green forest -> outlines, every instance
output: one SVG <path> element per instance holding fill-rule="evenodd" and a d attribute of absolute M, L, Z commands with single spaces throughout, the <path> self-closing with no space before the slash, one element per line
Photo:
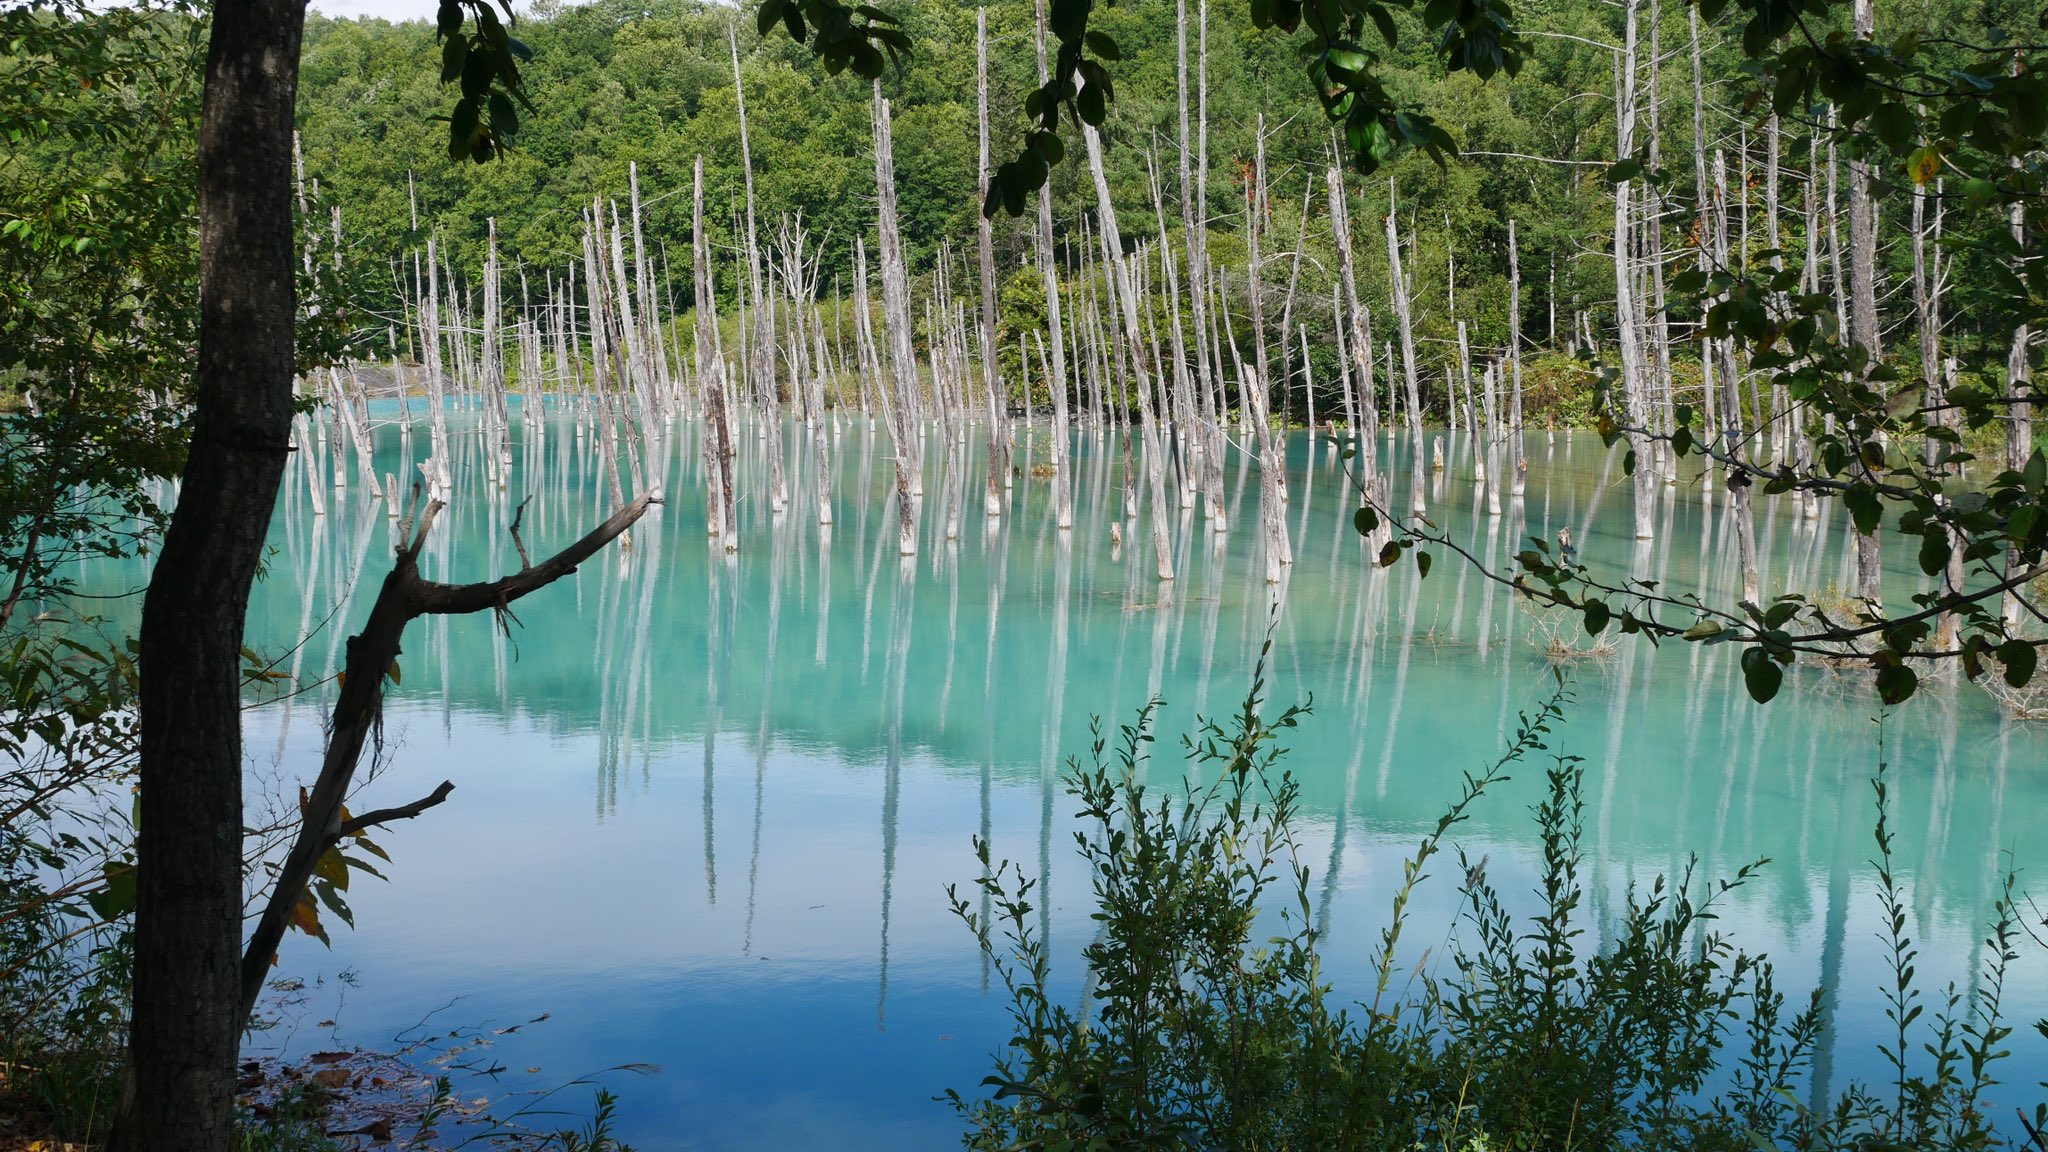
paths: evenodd
<path fill-rule="evenodd" d="M 424 23 L 310 20 L 298 108 L 306 175 L 342 213 L 344 257 L 358 265 L 368 307 L 395 309 L 394 269 L 429 231 L 442 237 L 459 275 L 481 268 L 487 222 L 495 219 L 502 256 L 539 274 L 577 259 L 580 214 L 595 200 L 622 201 L 638 165 L 648 245 L 673 254 L 673 294 L 686 305 L 691 165 L 702 155 L 714 248 L 731 254 L 745 203 L 728 33 L 737 32 L 761 214 L 800 214 L 824 245 L 826 278 L 850 289 L 853 238 L 873 233 L 874 176 L 867 81 L 827 75 L 786 35 L 764 38 L 724 7 L 593 4 L 536 9 L 520 28 L 537 61 L 530 69 L 534 106 L 502 162 L 451 166 L 432 117 L 446 112 L 432 29 Z M 1549 3 L 1517 10 L 1533 37 L 1521 72 L 1489 82 L 1443 68 L 1418 13 L 1395 13 L 1403 34 L 1381 65 L 1388 88 L 1432 113 L 1458 144 L 1456 162 L 1440 166 L 1418 150 L 1347 186 L 1367 251 L 1393 186 L 1416 251 L 1407 268 L 1428 374 L 1440 374 L 1460 319 L 1477 347 L 1507 343 L 1508 221 L 1517 222 L 1524 273 L 1522 332 L 1543 347 L 1562 348 L 1581 312 L 1603 342 L 1613 330 L 1612 195 L 1606 172 L 1615 161 L 1614 62 L 1621 13 L 1599 6 Z M 1724 164 L 1737 251 L 1781 250 L 1816 262 L 1820 291 L 1839 283 L 1845 227 L 1841 151 L 1827 142 L 1824 124 L 1789 117 L 1774 129 L 1759 102 L 1764 90 L 1728 26 L 1692 29 L 1685 8 L 1646 5 L 1640 24 L 1645 67 L 1636 154 L 1667 178 L 1658 193 L 1664 255 L 1675 275 L 1697 252 L 1697 155 Z M 1220 264 L 1240 262 L 1255 132 L 1266 123 L 1272 244 L 1289 253 L 1305 243 L 1300 307 L 1327 349 L 1334 275 L 1323 174 L 1338 156 L 1331 126 L 1319 115 L 1294 35 L 1254 26 L 1246 7 L 1219 4 L 1208 15 L 1209 196 L 1200 208 Z M 920 6 L 902 14 L 916 49 L 879 81 L 894 106 L 899 218 L 912 271 L 928 276 L 943 245 L 969 252 L 978 208 L 973 7 Z M 1109 182 L 1120 211 L 1149 222 L 1156 179 L 1178 245 L 1181 155 L 1175 11 L 1159 4 L 1125 3 L 1097 16 L 1120 47 L 1115 112 L 1104 131 Z M 1943 347 L 1967 376 L 1998 384 L 2016 315 L 1988 273 L 2007 223 L 2001 207 L 1956 205 L 1943 219 Z M 1034 84 L 1031 6 L 989 5 L 991 135 L 1003 155 L 1029 126 L 1021 107 Z M 1918 336 L 1911 321 L 1912 187 L 1901 167 L 1888 175 L 1879 242 L 1887 351 L 1910 363 Z M 1940 29 L 1966 43 L 1995 42 L 2026 13 L 1992 4 L 1876 6 L 1880 29 Z M 1029 285 L 1030 222 L 1003 218 L 995 226 L 997 266 L 1005 278 L 1003 334 L 1044 322 Z M 1069 244 L 1095 201 L 1084 167 L 1068 163 L 1052 174 L 1057 242 Z M 1359 289 L 1375 316 L 1389 315 L 1384 255 L 1359 260 Z M 721 258 L 719 275 L 738 276 L 739 258 Z"/>

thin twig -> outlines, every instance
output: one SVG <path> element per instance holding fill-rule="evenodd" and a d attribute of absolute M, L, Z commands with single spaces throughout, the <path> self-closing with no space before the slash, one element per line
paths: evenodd
<path fill-rule="evenodd" d="M 335 839 L 344 838 L 355 835 L 368 828 L 395 820 L 415 818 L 427 810 L 444 802 L 454 787 L 451 781 L 444 780 L 434 791 L 427 796 L 406 805 L 375 810 L 342 823 L 336 834 Z"/>
<path fill-rule="evenodd" d="M 529 555 L 520 535 L 520 528 L 525 510 L 532 498 L 530 493 L 519 506 L 509 529 L 522 563 L 521 571 L 529 570 L 532 566 Z"/>

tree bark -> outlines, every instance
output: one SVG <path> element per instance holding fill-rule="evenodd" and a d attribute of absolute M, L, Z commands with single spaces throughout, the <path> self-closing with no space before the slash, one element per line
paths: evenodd
<path fill-rule="evenodd" d="M 242 803 L 241 664 L 246 608 L 288 456 L 293 408 L 295 290 L 291 188 L 291 151 L 304 6 L 291 0 L 221 0 L 214 11 L 197 154 L 200 308 L 194 428 L 182 490 L 145 597 L 141 627 L 140 770 L 135 967 L 127 1076 L 109 1147 L 120 1152 L 224 1152 L 232 1146 L 242 889 Z"/>

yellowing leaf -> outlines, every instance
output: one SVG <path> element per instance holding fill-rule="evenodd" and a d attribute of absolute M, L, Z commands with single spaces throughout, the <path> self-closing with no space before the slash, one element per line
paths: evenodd
<path fill-rule="evenodd" d="M 316 861 L 314 868 L 315 875 L 344 891 L 348 888 L 349 875 L 345 861 L 338 847 L 331 848 Z"/>
<path fill-rule="evenodd" d="M 291 926 L 308 935 L 326 941 L 328 938 L 320 921 L 317 909 L 311 892 L 307 890 L 293 907 L 291 913 Z"/>
<path fill-rule="evenodd" d="M 1908 174 L 1916 185 L 1924 186 L 1932 182 L 1939 175 L 1941 162 L 1939 151 L 1930 147 L 1921 147 L 1912 152 L 1907 161 Z"/>

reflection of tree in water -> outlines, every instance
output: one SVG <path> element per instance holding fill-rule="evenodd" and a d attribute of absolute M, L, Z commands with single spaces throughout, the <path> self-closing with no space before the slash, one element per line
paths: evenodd
<path fill-rule="evenodd" d="M 911 645 L 917 564 L 914 557 L 900 558 L 890 623 L 890 644 L 886 667 L 887 695 L 885 726 L 886 767 L 881 815 L 882 860 L 879 973 L 877 996 L 877 1028 L 886 1028 L 891 911 L 893 902 L 904 735 L 904 710 Z"/>
<path fill-rule="evenodd" d="M 945 600 L 915 597 L 917 575 L 882 571 L 895 549 L 887 501 L 887 440 L 856 425 L 832 462 L 842 538 L 810 547 L 808 517 L 742 519 L 761 540 L 728 566 L 697 552 L 691 484 L 670 480 L 683 502 L 641 529 L 626 573 L 607 560 L 580 571 L 506 643 L 485 628 L 431 622 L 416 635 L 395 700 L 434 700 L 449 730 L 515 711 L 556 732 L 594 737 L 601 811 L 634 804 L 616 778 L 637 754 L 659 788 L 661 763 L 701 725 L 704 900 L 716 899 L 715 742 L 731 714 L 751 715 L 756 769 L 747 919 L 733 918 L 735 951 L 747 955 L 779 929 L 773 897 L 781 798 L 803 784 L 766 769 L 771 747 L 807 758 L 884 764 L 878 1024 L 887 1006 L 887 971 L 925 945 L 906 936 L 910 907 L 896 908 L 900 806 L 956 782 L 972 789 L 974 831 L 1001 835 L 1007 815 L 1036 808 L 1041 873 L 1057 872 L 1066 854 L 1057 773 L 1071 742 L 1069 704 L 1114 721 L 1142 693 L 1167 697 L 1177 725 L 1233 684 L 1265 633 L 1268 597 L 1256 593 L 1258 532 L 1215 535 L 1204 518 L 1174 515 L 1176 585 L 1161 596 L 1145 549 L 1109 560 L 1107 527 L 1120 516 L 1119 446 L 1086 426 L 1075 433 L 1076 528 L 1053 528 L 1051 501 L 1023 482 L 999 523 L 967 514 L 957 552 L 937 545 L 918 557 L 948 582 Z M 1863 922 L 1855 900 L 1867 867 L 1868 694 L 1856 682 L 1802 662 L 1791 670 L 1796 692 L 1761 710 L 1741 697 L 1729 646 L 1685 646 L 1680 654 L 1625 642 L 1612 660 L 1579 672 L 1581 705 L 1561 737 L 1602 760 L 1587 778 L 1595 899 L 1611 909 L 1623 889 L 1700 852 L 1709 873 L 1763 854 L 1776 861 L 1735 908 L 1743 930 L 1773 932 L 1812 954 L 1825 989 L 1860 971 L 1848 944 Z M 1292 738 L 1306 813 L 1329 842 L 1315 916 L 1322 931 L 1355 932 L 1374 912 L 1341 873 L 1433 817 L 1456 771 L 1495 746 L 1500 723 L 1548 678 L 1506 587 L 1444 568 L 1419 581 L 1411 564 L 1380 570 L 1348 529 L 1349 510 L 1320 476 L 1297 481 L 1290 520 L 1300 553 L 1287 583 L 1275 662 L 1288 701 L 1314 694 L 1317 712 Z M 2032 803 L 2040 782 L 2002 776 L 2003 758 L 2037 759 L 2038 735 L 1998 729 L 1974 689 L 1928 686 L 1899 727 L 1900 857 L 1917 874 L 1911 904 L 1928 971 L 1965 972 L 2008 802 Z M 1724 496 L 1679 485 L 1663 497 L 1655 543 L 1642 552 L 1608 521 L 1627 521 L 1627 501 L 1602 498 L 1625 483 L 1610 457 L 1562 435 L 1552 452 L 1535 452 L 1526 506 L 1506 498 L 1498 521 L 1475 499 L 1436 506 L 1457 539 L 1496 559 L 1569 523 L 1584 554 L 1705 595 L 1733 576 Z M 335 494 L 325 517 L 288 503 L 258 615 L 265 651 L 301 638 L 302 679 L 317 680 L 350 604 L 353 565 L 373 563 L 387 533 L 356 491 Z M 480 564 L 514 497 L 533 489 L 533 531 L 567 532 L 599 505 L 604 479 L 589 447 L 560 424 L 549 451 L 517 452 L 509 498 L 458 499 L 423 559 L 443 573 L 466 551 Z M 1809 583 L 1843 563 L 1843 524 L 1772 511 L 1756 508 L 1767 589 Z M 1867 1064 L 1858 1020 L 1832 1017 L 1822 1066 L 1835 1085 Z M 542 653 L 589 652 L 596 668 L 587 697 L 562 694 Z M 1524 808 L 1511 796 L 1475 814 L 1469 836 L 1516 842 Z M 813 660 L 779 660 L 779 624 L 785 612 L 814 613 Z M 984 691 L 947 692 L 946 670 L 969 675 L 975 629 L 983 629 Z M 742 508 L 759 497 L 764 456 L 753 447 L 742 458 Z M 1464 497 L 1469 437 L 1458 438 L 1446 492 Z M 1038 905 L 1041 929 L 1081 941 L 1050 898 Z M 906 737 L 930 742 L 931 763 L 903 764 Z M 451 420 L 458 464 L 469 441 L 459 412 Z M 399 467 L 389 424 L 377 429 L 393 472 Z M 279 704 L 279 724 L 319 696 Z M 694 452 L 676 452 L 671 471 L 695 468 Z M 1431 655 L 1424 631 L 1457 641 Z M 1043 675 L 1041 703 L 1016 694 Z"/>

